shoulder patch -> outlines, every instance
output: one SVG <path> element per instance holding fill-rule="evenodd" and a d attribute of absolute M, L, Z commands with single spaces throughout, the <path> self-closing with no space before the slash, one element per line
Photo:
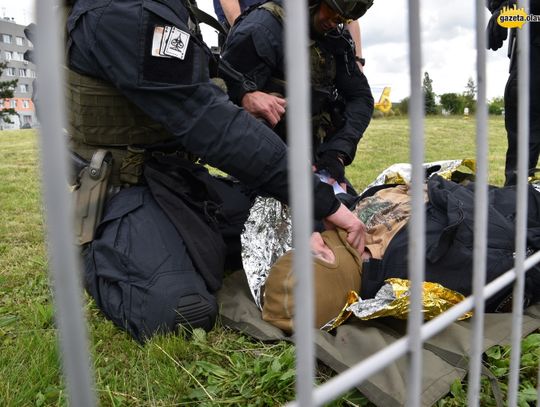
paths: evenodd
<path fill-rule="evenodd" d="M 168 58 L 175 58 L 184 60 L 190 39 L 190 34 L 173 26 L 166 25 L 164 26 L 155 26 L 152 39 L 152 45 L 151 55 L 155 57 Z"/>

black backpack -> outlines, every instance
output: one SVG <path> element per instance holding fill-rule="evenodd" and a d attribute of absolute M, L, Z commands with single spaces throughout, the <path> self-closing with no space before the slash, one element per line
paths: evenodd
<path fill-rule="evenodd" d="M 434 175 L 428 181 L 428 189 L 429 201 L 426 205 L 426 248 L 425 281 L 437 282 L 468 297 L 472 292 L 473 249 L 474 227 L 474 184 L 464 186 Z M 514 266 L 515 211 L 516 193 L 514 186 L 502 188 L 491 188 L 489 194 L 486 283 L 495 279 Z M 373 298 L 386 279 L 391 277 L 408 278 L 408 228 L 406 225 L 391 241 L 382 260 L 372 260 L 364 265 L 362 279 L 361 298 Z M 528 226 L 527 237 L 528 255 L 540 249 L 540 194 L 530 185 L 528 193 Z M 540 264 L 528 271 L 526 276 L 524 306 L 540 300 Z M 486 301 L 486 312 L 508 311 L 507 305 L 511 305 L 512 284 L 510 284 Z"/>

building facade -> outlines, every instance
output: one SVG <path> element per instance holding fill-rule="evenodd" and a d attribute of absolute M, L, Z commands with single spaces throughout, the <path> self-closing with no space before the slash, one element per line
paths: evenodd
<path fill-rule="evenodd" d="M 8 99 L 0 100 L 0 109 L 9 108 L 14 108 L 17 114 L 10 117 L 12 123 L 7 123 L 0 121 L 0 129 L 14 129 L 35 127 L 37 123 L 35 108 L 32 100 L 33 84 L 36 74 L 35 65 L 25 60 L 23 56 L 26 51 L 34 47 L 27 39 L 24 34 L 24 30 L 25 26 L 17 24 L 12 18 L 0 18 L 0 62 L 6 62 L 7 66 L 0 77 L 0 81 L 10 81 L 17 78 L 18 82 L 14 90 L 14 98 Z"/>

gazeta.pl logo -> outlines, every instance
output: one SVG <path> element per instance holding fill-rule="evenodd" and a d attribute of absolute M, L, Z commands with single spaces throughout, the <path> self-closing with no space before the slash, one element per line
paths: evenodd
<path fill-rule="evenodd" d="M 540 22 L 540 15 L 531 14 L 529 15 L 526 13 L 523 7 L 518 9 L 515 3 L 512 8 L 507 7 L 503 7 L 497 19 L 499 25 L 505 28 L 520 28 L 527 22 Z"/>

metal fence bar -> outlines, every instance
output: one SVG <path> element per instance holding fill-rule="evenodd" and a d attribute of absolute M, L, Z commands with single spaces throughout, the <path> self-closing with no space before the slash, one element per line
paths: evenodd
<path fill-rule="evenodd" d="M 476 0 L 475 5 L 476 38 L 477 58 L 476 62 L 478 91 L 477 96 L 476 127 L 476 173 L 474 219 L 473 268 L 473 286 L 474 304 L 473 329 L 468 380 L 468 406 L 475 407 L 479 403 L 481 363 L 484 327 L 484 314 L 485 304 L 481 294 L 486 280 L 487 227 L 488 191 L 487 183 L 488 179 L 488 137 L 486 91 L 486 35 L 484 27 L 485 15 L 485 5 L 483 0 Z"/>
<path fill-rule="evenodd" d="M 524 24 L 517 37 L 518 55 L 518 156 L 516 233 L 515 248 L 516 252 L 515 259 L 516 281 L 513 292 L 512 344 L 508 389 L 508 406 L 516 406 L 518 397 L 519 377 L 521 350 L 521 331 L 523 316 L 524 277 L 525 272 L 524 265 L 526 253 L 527 207 L 527 189 L 529 134 L 529 77 L 530 73 L 529 62 L 529 24 Z M 519 5 L 529 11 L 529 0 L 522 0 Z"/>
<path fill-rule="evenodd" d="M 297 398 L 301 406 L 313 407 L 314 351 L 314 326 L 313 269 L 310 245 L 313 212 L 312 203 L 312 173 L 310 163 L 311 155 L 310 110 L 309 79 L 308 32 L 306 3 L 295 0 L 286 0 L 285 5 L 285 31 L 287 95 L 289 101 L 287 127 L 287 132 L 295 137 L 289 137 L 290 148 L 289 157 L 289 175 L 295 252 L 293 262 L 293 270 L 296 278 L 295 297 L 295 306 L 296 380 Z"/>
<path fill-rule="evenodd" d="M 56 5 L 54 0 L 35 1 L 38 21 L 37 27 L 36 44 L 38 89 L 41 96 L 38 100 L 41 127 L 40 131 L 41 153 L 43 176 L 43 190 L 46 216 L 51 278 L 54 286 L 55 315 L 58 329 L 64 378 L 66 382 L 70 405 L 83 407 L 96 405 L 87 341 L 86 327 L 82 309 L 82 289 L 74 243 L 70 201 L 68 194 L 66 178 L 68 171 L 66 146 L 63 137 L 63 129 L 65 120 L 62 70 L 61 70 L 63 55 L 61 43 L 61 29 L 58 17 L 55 13 Z"/>
<path fill-rule="evenodd" d="M 540 407 L 540 365 L 538 369 L 537 380 L 537 401 L 536 406 L 539 407 Z"/>
<path fill-rule="evenodd" d="M 410 123 L 410 158 L 412 166 L 411 182 L 412 198 L 412 211 L 409 223 L 409 238 L 408 263 L 409 277 L 411 281 L 410 310 L 407 323 L 408 343 L 408 360 L 409 364 L 408 379 L 407 406 L 420 406 L 422 375 L 422 343 L 420 332 L 423 323 L 422 304 L 422 284 L 424 280 L 425 236 L 424 185 L 425 173 L 423 168 L 424 158 L 424 97 L 422 87 L 422 67 L 420 5 L 418 0 L 409 0 L 408 13 L 410 82 L 411 88 L 409 119 Z"/>

